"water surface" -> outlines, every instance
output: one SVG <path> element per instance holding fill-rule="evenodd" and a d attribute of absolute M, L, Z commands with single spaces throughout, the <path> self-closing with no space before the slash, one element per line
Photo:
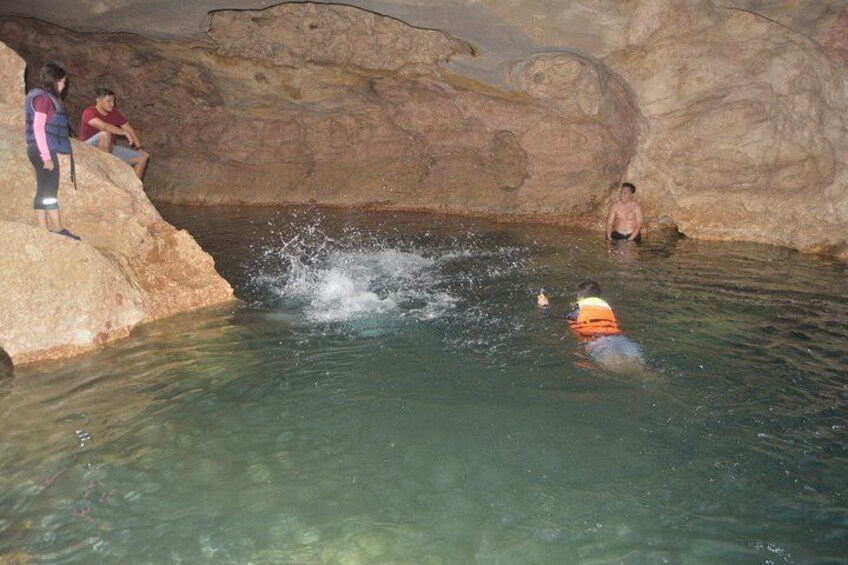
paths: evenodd
<path fill-rule="evenodd" d="M 40 563 L 483 563 L 846 563 L 848 531 L 846 468 L 848 457 L 848 281 L 842 264 L 777 248 L 649 237 L 644 244 L 609 247 L 595 235 L 556 227 L 514 225 L 438 216 L 293 209 L 169 208 L 162 215 L 192 232 L 242 299 L 241 304 L 189 314 L 140 327 L 127 341 L 70 362 L 25 369 L 0 384 L 0 560 Z M 572 288 L 586 277 L 599 280 L 628 334 L 647 357 L 650 371 L 633 375 L 608 373 L 591 361 L 557 316 L 543 317 L 534 308 L 534 294 L 545 285 L 557 313 L 572 300 Z"/>

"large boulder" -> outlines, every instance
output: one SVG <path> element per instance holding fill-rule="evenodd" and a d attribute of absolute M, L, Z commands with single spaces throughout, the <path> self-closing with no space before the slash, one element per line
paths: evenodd
<path fill-rule="evenodd" d="M 68 158 L 60 157 L 62 176 L 59 195 L 65 226 L 83 237 L 81 242 L 44 231 L 36 226 L 32 209 L 35 180 L 23 140 L 24 61 L 4 44 L 0 44 L 0 194 L 5 205 L 0 209 L 0 266 L 0 345 L 16 364 L 76 355 L 127 335 L 132 328 L 142 322 L 233 299 L 231 287 L 215 271 L 213 261 L 185 231 L 178 231 L 164 221 L 149 202 L 131 168 L 114 157 L 74 141 L 78 189 L 70 183 Z"/>

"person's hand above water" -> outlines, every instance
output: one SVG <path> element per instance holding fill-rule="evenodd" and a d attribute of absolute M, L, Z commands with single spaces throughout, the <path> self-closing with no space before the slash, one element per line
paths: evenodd
<path fill-rule="evenodd" d="M 547 297 L 546 297 L 544 293 L 544 289 L 543 288 L 537 296 L 537 306 L 542 308 L 546 308 L 549 307 L 549 301 Z"/>

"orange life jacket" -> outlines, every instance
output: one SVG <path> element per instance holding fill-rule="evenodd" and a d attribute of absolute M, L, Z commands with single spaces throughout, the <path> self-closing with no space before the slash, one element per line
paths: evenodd
<path fill-rule="evenodd" d="M 601 298 L 595 297 L 587 297 L 576 302 L 579 309 L 576 321 L 569 320 L 569 326 L 579 338 L 591 338 L 606 335 L 617 335 L 622 333 L 617 320 L 609 304 Z"/>

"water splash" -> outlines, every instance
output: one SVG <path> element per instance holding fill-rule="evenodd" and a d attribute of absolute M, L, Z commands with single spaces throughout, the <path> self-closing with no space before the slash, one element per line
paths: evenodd
<path fill-rule="evenodd" d="M 280 245 L 265 249 L 263 264 L 253 282 L 264 289 L 285 308 L 301 313 L 311 323 L 347 322 L 395 317 L 410 317 L 420 320 L 436 319 L 454 307 L 458 299 L 441 286 L 439 272 L 445 258 L 422 251 L 413 245 L 374 239 L 356 230 L 347 230 L 338 238 L 331 237 L 322 230 L 319 223 L 313 223 L 295 235 L 282 241 Z"/>

